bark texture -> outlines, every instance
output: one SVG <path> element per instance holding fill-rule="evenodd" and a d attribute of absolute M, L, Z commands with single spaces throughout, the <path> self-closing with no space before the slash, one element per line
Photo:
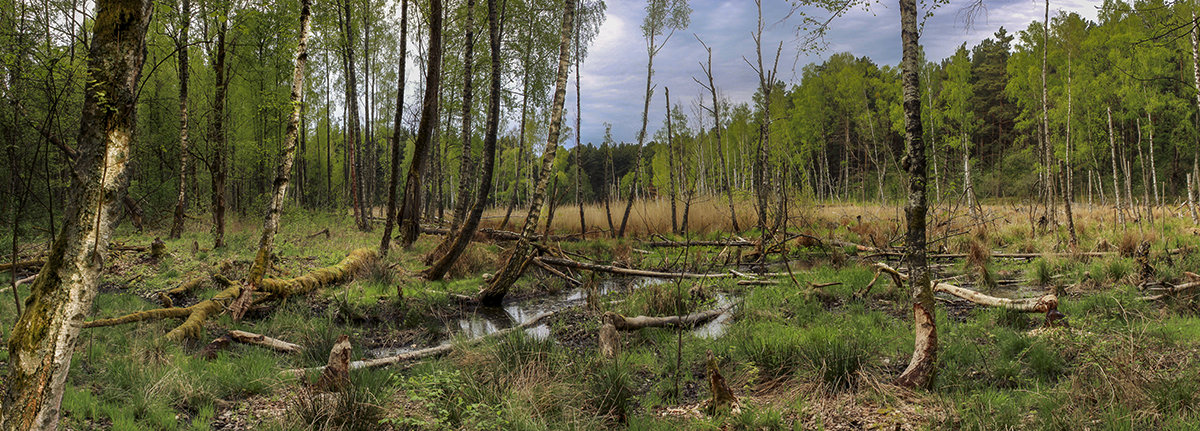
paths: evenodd
<path fill-rule="evenodd" d="M 429 55 L 426 73 L 426 84 L 421 117 L 414 146 L 414 153 L 408 174 L 399 218 L 401 245 L 407 249 L 418 238 L 421 206 L 422 180 L 428 163 L 429 149 L 432 145 L 438 112 L 438 101 L 441 75 L 443 0 L 430 0 L 430 18 Z"/>
<path fill-rule="evenodd" d="M 398 187 L 399 183 L 400 167 L 403 160 L 404 148 L 401 138 L 403 106 L 406 79 L 407 31 L 408 21 L 407 17 L 408 5 L 408 0 L 402 0 L 401 10 L 400 59 L 398 69 L 398 86 L 396 107 L 391 144 L 391 165 L 385 225 L 380 246 L 380 255 L 386 256 L 390 248 L 392 232 L 396 221 Z"/>
<path fill-rule="evenodd" d="M 927 387 L 931 382 L 936 362 L 937 340 L 935 321 L 933 315 L 933 294 L 929 279 L 926 255 L 927 172 L 925 151 L 922 135 L 918 58 L 919 52 L 916 0 L 900 0 L 902 51 L 901 76 L 906 154 L 902 162 L 909 175 L 909 193 L 905 211 L 907 224 L 906 245 L 908 256 L 906 260 L 913 281 L 914 317 L 916 339 L 913 354 L 909 364 L 896 382 L 899 386 L 914 387 Z"/>
<path fill-rule="evenodd" d="M 501 43 L 497 8 L 494 0 L 488 0 L 489 41 L 491 52 L 491 64 L 490 93 L 482 158 L 483 163 L 480 186 L 470 213 L 454 235 L 447 237 L 450 244 L 445 252 L 425 274 L 427 279 L 440 280 L 461 255 L 475 235 L 492 191 L 498 130 L 500 101 L 501 97 Z"/>
<path fill-rule="evenodd" d="M 128 162 L 132 152 L 136 110 L 136 91 L 145 57 L 145 36 L 151 17 L 151 2 L 147 0 L 102 0 L 97 3 L 88 63 L 89 84 L 85 91 L 78 142 L 77 175 L 72 185 L 62 227 L 34 284 L 24 312 L 14 327 L 8 343 L 9 355 L 3 407 L 0 411 L 0 428 L 7 430 L 56 430 L 61 401 L 79 330 L 97 292 L 99 274 L 128 180 Z"/>
<path fill-rule="evenodd" d="M 491 282 L 478 293 L 477 298 L 482 304 L 489 306 L 498 306 L 511 286 L 524 272 L 529 263 L 533 248 L 529 238 L 535 234 L 542 203 L 545 198 L 546 187 L 553 167 L 561 129 L 563 107 L 565 102 L 566 84 L 569 69 L 570 41 L 575 15 L 575 0 L 563 0 L 563 15 L 560 33 L 558 67 L 550 123 L 545 147 L 543 153 L 541 171 L 530 204 L 530 208 L 526 218 L 521 237 L 508 257 L 505 264 Z"/>
<path fill-rule="evenodd" d="M 191 0 L 183 0 L 180 13 L 182 18 L 180 34 L 176 44 L 178 60 L 180 119 L 180 156 L 179 179 L 177 199 L 174 211 L 172 227 L 169 234 L 169 238 L 179 238 L 182 234 L 187 195 L 187 182 L 190 163 L 188 136 L 188 92 L 189 70 L 189 53 L 188 46 L 191 11 Z"/>

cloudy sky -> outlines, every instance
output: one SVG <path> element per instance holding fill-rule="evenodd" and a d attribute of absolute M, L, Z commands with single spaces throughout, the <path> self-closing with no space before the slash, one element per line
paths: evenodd
<path fill-rule="evenodd" d="M 648 123 L 648 137 L 663 123 L 662 87 L 672 89 L 672 103 L 682 103 L 689 115 L 694 115 L 690 104 L 702 94 L 702 88 L 691 79 L 703 75 L 698 62 L 706 60 L 704 50 L 693 34 L 698 36 L 713 49 L 714 77 L 721 96 L 735 102 L 748 101 L 757 88 L 759 78 L 742 57 L 753 61 L 755 51 L 751 33 L 755 28 L 757 16 L 752 0 L 692 0 L 691 26 L 676 32 L 655 59 L 655 91 Z M 582 137 L 584 142 L 602 143 L 605 122 L 613 123 L 613 138 L 618 141 L 634 142 L 638 131 L 644 94 L 646 60 L 645 43 L 640 30 L 646 0 L 605 0 L 608 7 L 607 18 L 582 67 Z M 890 0 L 874 5 L 870 11 L 853 11 L 833 22 L 824 52 L 804 53 L 798 51 L 802 36 L 797 29 L 801 20 L 797 15 L 781 22 L 790 9 L 790 0 L 764 0 L 764 15 L 767 28 L 764 35 L 764 63 L 768 62 L 779 42 L 783 41 L 783 51 L 779 60 L 778 78 L 788 83 L 797 82 L 804 64 L 823 61 L 828 54 L 848 51 L 857 56 L 867 56 L 879 64 L 898 64 L 901 56 L 898 6 Z M 941 8 L 925 23 L 920 39 L 930 59 L 949 57 L 957 46 L 965 42 L 969 47 L 990 36 L 1001 26 L 1014 33 L 1025 28 L 1032 20 L 1042 20 L 1044 3 L 1030 0 L 985 0 L 986 10 L 969 28 L 963 21 L 963 7 L 972 0 L 952 0 Z M 1051 15 L 1061 11 L 1075 11 L 1092 20 L 1096 19 L 1099 0 L 1056 0 L 1051 2 Z M 574 85 L 569 87 L 568 100 L 574 101 Z M 812 16 L 828 16 L 813 10 Z"/>

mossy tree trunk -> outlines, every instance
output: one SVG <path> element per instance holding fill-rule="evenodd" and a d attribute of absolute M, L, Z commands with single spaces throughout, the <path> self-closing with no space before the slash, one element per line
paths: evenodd
<path fill-rule="evenodd" d="M 430 0 L 430 17 L 429 54 L 426 73 L 426 84 L 421 117 L 414 146 L 414 152 L 407 178 L 399 221 L 400 227 L 401 245 L 407 249 L 416 241 L 420 231 L 419 227 L 421 204 L 422 182 L 428 162 L 431 143 L 434 138 L 438 112 L 438 102 L 441 72 L 442 46 L 442 0 Z"/>
<path fill-rule="evenodd" d="M 566 84 L 570 58 L 569 43 L 575 16 L 575 0 L 564 0 L 562 24 L 560 32 L 558 67 L 550 121 L 546 144 L 543 152 L 541 171 L 530 202 L 530 208 L 526 218 L 521 237 L 513 248 L 506 261 L 504 266 L 488 285 L 478 293 L 477 299 L 485 305 L 496 306 L 500 304 L 508 290 L 522 274 L 530 262 L 533 249 L 529 238 L 535 234 L 541 209 L 542 202 L 545 198 L 547 184 L 552 171 L 561 129 L 563 107 L 565 102 Z"/>
<path fill-rule="evenodd" d="M 151 17 L 151 2 L 147 0 L 99 0 L 97 4 L 88 64 L 89 83 L 85 91 L 78 141 L 75 174 L 62 227 L 34 284 L 24 312 L 13 329 L 9 344 L 8 376 L 0 418 L 0 428 L 5 430 L 56 429 L 61 401 L 79 330 L 96 294 L 99 275 L 112 230 L 119 215 L 121 199 L 128 181 L 128 164 L 132 151 L 136 111 L 136 91 L 145 57 L 145 36 Z"/>
<path fill-rule="evenodd" d="M 903 163 L 909 174 L 909 195 L 905 210 L 907 222 L 906 245 L 907 261 L 914 301 L 915 347 L 910 363 L 895 383 L 901 386 L 912 387 L 927 387 L 932 380 L 936 364 L 937 342 L 933 294 L 926 258 L 927 168 L 922 132 L 918 62 L 919 49 L 917 25 L 917 9 L 915 0 L 900 0 L 902 49 L 901 77 L 906 151 Z"/>
<path fill-rule="evenodd" d="M 489 41 L 491 52 L 491 62 L 490 93 L 482 158 L 483 164 L 480 174 L 481 183 L 470 212 L 454 235 L 447 238 L 453 238 L 446 251 L 425 274 L 426 279 L 440 280 L 461 255 L 474 236 L 481 220 L 482 214 L 488 203 L 493 184 L 501 95 L 501 39 L 496 0 L 487 0 L 488 9 Z"/>

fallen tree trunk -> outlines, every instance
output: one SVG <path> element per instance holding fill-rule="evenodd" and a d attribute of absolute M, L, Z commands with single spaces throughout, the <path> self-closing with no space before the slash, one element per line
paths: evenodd
<path fill-rule="evenodd" d="M 350 363 L 349 368 L 351 370 L 384 366 L 427 358 L 448 353 L 455 348 L 455 344 L 443 344 L 437 346 L 399 354 L 387 357 L 365 360 L 354 361 Z M 548 312 L 535 317 L 523 324 L 471 339 L 463 342 L 458 346 L 474 344 L 489 338 L 503 337 L 513 332 L 535 327 L 558 312 Z M 324 372 L 327 366 L 304 368 L 284 370 L 281 374 L 285 376 L 299 377 L 311 372 Z"/>
<path fill-rule="evenodd" d="M 979 305 L 1003 308 L 1026 312 L 1047 312 L 1057 309 L 1058 302 L 1055 294 L 1049 294 L 1034 298 L 1027 298 L 1015 299 L 994 297 L 969 289 L 963 288 L 942 282 L 943 283 L 934 283 L 933 289 L 935 293 L 942 292 L 966 300 Z M 883 263 L 877 263 L 873 265 L 879 270 L 891 274 L 896 281 L 908 281 L 908 276 Z"/>
<path fill-rule="evenodd" d="M 20 261 L 14 263 L 0 264 L 0 271 L 9 271 L 15 268 L 19 270 L 30 267 L 36 267 L 41 266 L 45 264 L 45 260 L 37 259 L 30 259 L 32 260 Z"/>
<path fill-rule="evenodd" d="M 142 311 L 115 318 L 99 319 L 84 323 L 83 328 L 111 326 L 154 319 L 187 317 L 185 321 L 166 335 L 169 340 L 176 341 L 189 338 L 198 338 L 203 328 L 203 324 L 210 316 L 221 313 L 228 304 L 240 296 L 247 286 L 241 283 L 229 283 L 226 288 L 209 299 L 188 307 L 180 308 L 165 308 Z M 318 269 L 306 275 L 287 280 L 261 279 L 258 289 L 280 298 L 307 293 L 319 287 L 349 280 L 356 273 L 378 257 L 375 250 L 363 248 L 355 250 L 335 266 Z M 229 281 L 224 277 L 215 274 L 214 279 L 221 283 Z"/>
<path fill-rule="evenodd" d="M 1177 285 L 1167 285 L 1170 287 L 1151 289 L 1154 290 L 1164 292 L 1159 294 L 1142 297 L 1141 299 L 1150 301 L 1153 300 L 1159 300 L 1190 290 L 1200 287 L 1200 281 L 1196 281 Z"/>
<path fill-rule="evenodd" d="M 728 307 L 714 310 L 706 310 L 682 316 L 671 316 L 659 317 L 645 316 L 627 317 L 611 312 L 606 312 L 602 318 L 605 323 L 613 325 L 615 329 L 625 331 L 639 330 L 645 328 L 670 327 L 681 327 L 690 328 L 704 324 L 718 317 L 728 311 Z"/>
<path fill-rule="evenodd" d="M 575 286 L 581 286 L 582 282 L 562 272 L 557 270 L 543 262 L 542 262 L 541 258 L 534 257 L 533 263 L 544 270 L 562 279 Z"/>
<path fill-rule="evenodd" d="M 757 242 L 745 240 L 715 241 L 694 241 L 685 242 L 667 241 L 656 241 L 643 244 L 648 247 L 658 248 L 675 247 L 750 247 L 757 246 Z"/>
<path fill-rule="evenodd" d="M 228 332 L 232 339 L 239 342 L 264 347 L 279 352 L 296 354 L 300 352 L 302 347 L 298 345 L 263 335 L 237 330 L 232 330 Z"/>
<path fill-rule="evenodd" d="M 540 260 L 546 264 L 591 271 L 643 277 L 673 279 L 707 279 L 728 278 L 737 277 L 733 274 L 727 273 L 698 273 L 676 272 L 663 272 L 616 267 L 616 266 L 587 263 L 568 259 L 551 257 L 541 257 Z"/>

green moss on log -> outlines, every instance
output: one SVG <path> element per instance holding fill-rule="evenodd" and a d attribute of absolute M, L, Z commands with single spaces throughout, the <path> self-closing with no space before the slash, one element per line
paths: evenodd
<path fill-rule="evenodd" d="M 307 293 L 319 287 L 350 280 L 356 274 L 370 264 L 377 260 L 378 254 L 375 249 L 361 248 L 352 252 L 344 259 L 336 265 L 319 269 L 299 277 L 288 279 L 263 279 L 257 289 L 284 297 Z"/>

